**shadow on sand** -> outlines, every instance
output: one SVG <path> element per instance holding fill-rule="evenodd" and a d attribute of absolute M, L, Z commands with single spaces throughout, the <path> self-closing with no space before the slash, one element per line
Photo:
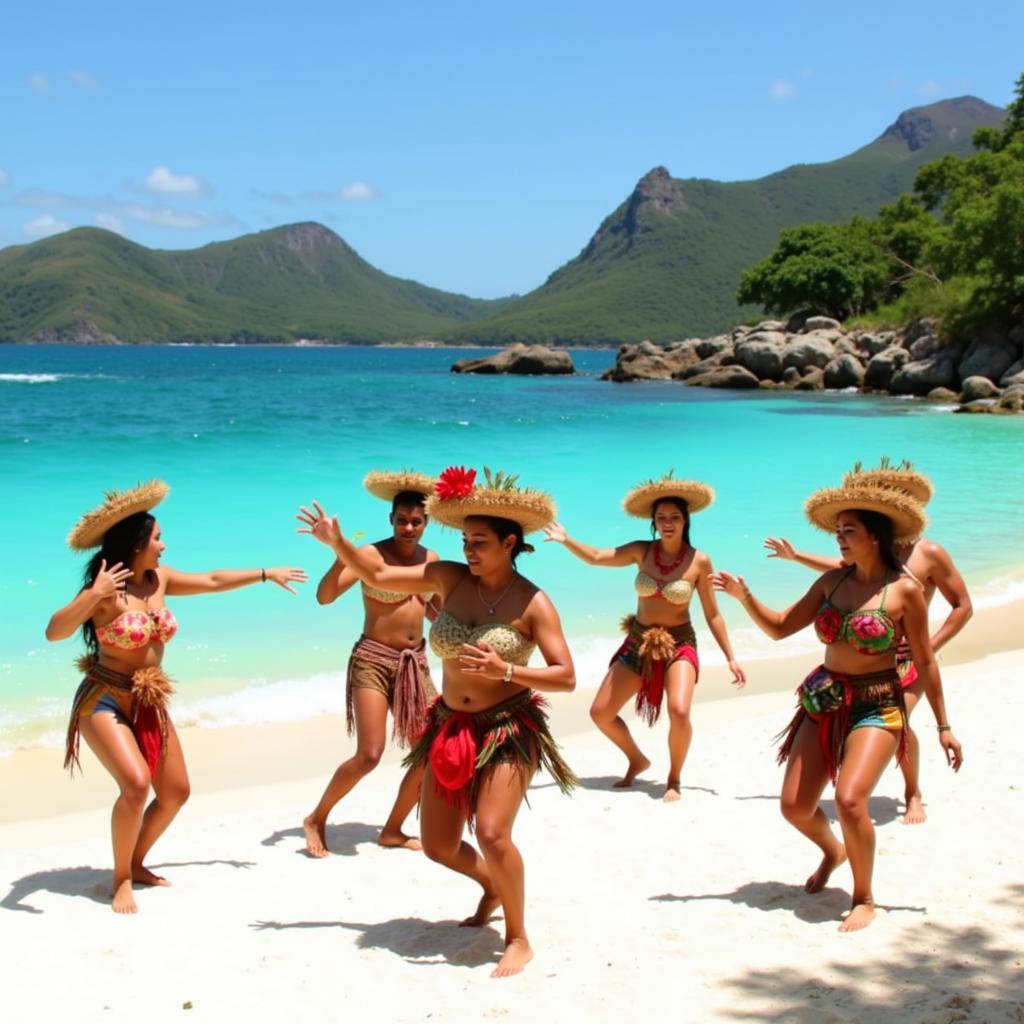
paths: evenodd
<path fill-rule="evenodd" d="M 338 825 L 328 825 L 326 829 L 327 846 L 332 854 L 343 856 L 354 856 L 358 854 L 358 846 L 368 844 L 376 844 L 381 831 L 379 827 L 359 822 L 352 822 Z M 304 829 L 301 826 L 277 831 L 262 840 L 260 845 L 273 846 L 285 839 L 298 839 L 302 845 L 295 853 L 306 857 L 310 856 L 305 848 Z"/>

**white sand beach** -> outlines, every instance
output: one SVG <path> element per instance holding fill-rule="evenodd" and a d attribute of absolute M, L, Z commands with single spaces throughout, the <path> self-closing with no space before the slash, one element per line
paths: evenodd
<path fill-rule="evenodd" d="M 889 768 L 870 806 L 879 829 L 874 891 L 881 911 L 870 929 L 847 936 L 836 929 L 849 900 L 849 870 L 840 868 L 823 894 L 808 896 L 801 885 L 818 861 L 813 847 L 782 821 L 776 806 L 782 771 L 774 763 L 772 737 L 790 718 L 797 667 L 786 658 L 747 669 L 763 691 L 698 704 L 694 713 L 695 737 L 683 778 L 683 801 L 671 806 L 660 802 L 666 759 L 663 722 L 651 733 L 635 728 L 655 767 L 629 792 L 609 789 L 623 766 L 611 744 L 588 725 L 585 690 L 556 703 L 554 723 L 569 760 L 584 782 L 570 800 L 539 775 L 515 831 L 527 865 L 527 921 L 537 957 L 522 976 L 497 981 L 488 977 L 501 947 L 501 921 L 479 931 L 456 927 L 478 899 L 474 885 L 413 852 L 381 849 L 374 843 L 401 773 L 393 754 L 338 807 L 327 832 L 334 855 L 318 862 L 303 854 L 300 823 L 339 757 L 352 748 L 339 718 L 275 727 L 184 731 L 195 795 L 156 848 L 151 865 L 171 878 L 174 887 L 136 890 L 140 913 L 127 919 L 110 913 L 108 815 L 114 786 L 90 756 L 74 783 L 61 776 L 58 751 L 23 751 L 0 764 L 0 938 L 6 951 L 5 1020 L 379 1020 L 383 1021 L 580 1020 L 866 1022 L 999 1024 L 1024 1020 L 1024 879 L 1024 769 L 1018 737 L 1024 704 L 1021 650 L 977 656 L 997 634 L 1010 638 L 1008 610 L 979 615 L 944 664 L 947 705 L 966 758 L 959 776 L 944 766 L 926 705 L 914 717 L 924 750 L 922 783 L 929 819 L 924 826 L 901 825 L 902 778 Z M 700 682 L 721 695 L 728 689 L 712 670 Z"/>

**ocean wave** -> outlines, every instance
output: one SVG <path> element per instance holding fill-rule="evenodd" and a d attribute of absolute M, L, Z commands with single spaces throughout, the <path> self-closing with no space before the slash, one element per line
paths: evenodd
<path fill-rule="evenodd" d="M 77 374 L 55 373 L 0 373 L 0 383 L 11 383 L 32 384 L 53 383 L 68 380 L 80 379 L 85 380 L 103 380 L 116 379 L 109 375 L 103 374 Z"/>

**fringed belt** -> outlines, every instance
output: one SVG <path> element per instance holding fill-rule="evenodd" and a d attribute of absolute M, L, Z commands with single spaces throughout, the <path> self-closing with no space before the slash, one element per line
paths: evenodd
<path fill-rule="evenodd" d="M 548 703 L 540 694 L 525 690 L 495 706 L 474 713 L 455 711 L 438 698 L 428 710 L 426 728 L 403 763 L 406 768 L 429 763 L 434 778 L 436 790 L 451 806 L 457 806 L 466 814 L 471 830 L 474 822 L 481 770 L 508 757 L 524 770 L 533 768 L 535 750 L 541 766 L 548 771 L 563 793 L 569 793 L 579 780 L 565 762 L 548 728 L 546 709 Z"/>
<path fill-rule="evenodd" d="M 858 675 L 841 674 L 828 669 L 822 665 L 814 669 L 797 687 L 798 709 L 790 723 L 776 738 L 781 740 L 778 756 L 779 764 L 787 760 L 801 725 L 807 717 L 816 723 L 822 754 L 832 782 L 836 782 L 846 739 L 850 729 L 850 714 L 855 704 L 876 703 L 881 707 L 897 707 L 903 724 L 897 751 L 897 760 L 902 761 L 906 752 L 907 717 L 900 677 L 896 667 L 878 672 Z"/>
<path fill-rule="evenodd" d="M 353 659 L 358 658 L 363 661 L 396 670 L 392 702 L 393 724 L 393 737 L 400 746 L 410 746 L 422 732 L 427 711 L 426 684 L 429 668 L 425 652 L 425 641 L 421 640 L 417 647 L 398 650 L 364 636 L 356 642 L 349 661 L 346 691 L 346 709 L 348 732 L 350 736 L 355 732 L 353 675 L 354 671 Z"/>
<path fill-rule="evenodd" d="M 641 682 L 635 704 L 636 713 L 651 726 L 658 720 L 663 702 L 666 669 L 676 661 L 685 660 L 693 665 L 695 672 L 700 675 L 695 633 L 691 622 L 672 627 L 646 626 L 639 622 L 634 614 L 623 618 L 621 626 L 627 636 L 609 663 L 621 660 L 641 677 Z"/>
<path fill-rule="evenodd" d="M 75 694 L 67 734 L 64 766 L 73 772 L 75 767 L 81 768 L 79 758 L 81 717 L 91 714 L 96 704 L 105 693 L 112 693 L 116 698 L 129 698 L 129 720 L 151 774 L 155 773 L 165 751 L 169 722 L 168 703 L 174 689 L 171 681 L 162 668 L 155 666 L 139 669 L 130 674 L 120 673 L 100 664 L 92 657 L 84 656 L 75 664 L 85 675 Z"/>

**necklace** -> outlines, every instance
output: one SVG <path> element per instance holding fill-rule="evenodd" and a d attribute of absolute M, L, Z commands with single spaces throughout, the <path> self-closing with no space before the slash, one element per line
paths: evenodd
<path fill-rule="evenodd" d="M 480 581 L 477 582 L 477 591 L 480 602 L 487 608 L 488 614 L 493 616 L 497 607 L 508 593 L 515 582 L 515 573 L 510 582 L 493 603 L 485 599 L 482 592 Z"/>
<path fill-rule="evenodd" d="M 669 574 L 683 562 L 687 553 L 688 546 L 684 544 L 679 555 L 674 561 L 669 564 L 664 564 L 659 557 L 659 553 L 661 549 L 660 540 L 653 548 L 653 560 L 661 575 L 665 576 Z"/>

